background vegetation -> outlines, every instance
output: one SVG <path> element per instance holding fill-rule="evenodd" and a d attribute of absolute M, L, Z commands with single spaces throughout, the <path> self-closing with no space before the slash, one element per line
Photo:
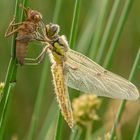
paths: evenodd
<path fill-rule="evenodd" d="M 140 4 L 139 0 L 118 0 L 114 1 L 108 0 L 87 0 L 89 1 L 79 0 L 60 0 L 59 2 L 55 0 L 33 0 L 27 2 L 28 6 L 41 12 L 46 23 L 50 23 L 51 22 L 59 24 L 61 28 L 60 34 L 66 35 L 73 49 L 83 53 L 113 72 L 118 74 L 128 79 L 131 70 L 140 45 L 140 20 L 139 16 L 140 10 L 139 6 Z M 16 139 L 42 139 L 50 140 L 54 138 L 64 140 L 65 138 L 78 139 L 87 139 L 85 131 L 79 131 L 82 129 L 74 130 L 73 134 L 61 117 L 58 118 L 59 110 L 54 93 L 54 89 L 52 85 L 52 77 L 50 73 L 50 64 L 47 55 L 45 62 L 36 66 L 19 66 L 17 70 L 16 79 L 16 86 L 11 91 L 10 98 L 9 98 L 5 116 L 5 124 L 3 128 L 3 140 Z M 0 2 L 0 58 L 0 81 L 4 83 L 11 54 L 11 38 L 4 38 L 4 34 L 12 18 L 13 18 L 16 1 L 2 0 Z M 110 131 L 113 127 L 118 110 L 121 101 L 106 98 L 102 98 L 102 104 L 98 112 L 100 119 L 101 120 L 93 122 L 93 129 L 91 133 L 91 139 L 96 139 Z M 128 101 L 120 121 L 117 126 L 117 138 L 120 140 L 124 140 L 138 139 L 138 137 L 133 138 L 136 133 L 136 126 L 138 126 L 138 121 L 140 110 L 140 100 L 132 102 Z M 133 83 L 140 89 L 140 58 L 136 64 L 133 77 L 130 77 Z M 39 43 L 30 43 L 28 56 L 35 57 L 43 49 Z M 70 94 L 73 98 L 79 95 L 77 91 L 73 90 L 70 90 Z M 109 53 L 108 50 L 114 46 L 113 53 Z M 126 2 L 129 5 L 124 13 Z M 77 3 L 77 5 L 74 17 L 74 10 Z M 75 134 L 81 136 L 75 138 Z M 111 59 L 107 57 L 112 54 Z M 118 24 L 120 24 L 120 29 L 119 31 Z M 57 121 L 59 125 L 57 130 Z M 124 18 L 124 22 L 120 21 Z M 106 38 L 108 42 L 105 42 Z M 104 45 L 106 49 L 103 49 Z M 72 22 L 74 26 L 72 27 Z"/>

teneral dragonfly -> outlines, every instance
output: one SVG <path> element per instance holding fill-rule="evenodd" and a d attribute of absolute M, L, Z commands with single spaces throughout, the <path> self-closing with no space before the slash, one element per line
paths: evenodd
<path fill-rule="evenodd" d="M 67 86 L 78 90 L 87 93 L 92 93 L 97 95 L 98 96 L 103 96 L 118 99 L 134 100 L 138 99 L 139 95 L 139 92 L 135 85 L 133 84 L 129 81 L 120 76 L 113 73 L 105 69 L 84 55 L 73 50 L 69 48 L 69 46 L 65 36 L 61 36 L 57 33 L 59 33 L 59 26 L 55 24 L 49 24 L 47 25 L 46 26 L 46 36 L 44 40 L 46 40 L 45 42 L 46 46 L 43 50 L 40 56 L 40 58 L 44 57 L 46 52 L 49 54 L 52 65 L 51 69 L 53 77 L 54 87 L 55 85 L 55 91 L 59 104 L 62 114 L 70 127 L 73 127 L 73 118 L 71 106 L 69 99 L 68 89 Z"/>

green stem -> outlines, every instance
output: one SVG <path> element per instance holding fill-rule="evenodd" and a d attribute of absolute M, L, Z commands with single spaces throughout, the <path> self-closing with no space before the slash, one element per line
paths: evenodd
<path fill-rule="evenodd" d="M 14 34 L 12 41 L 11 56 L 11 57 L 8 68 L 5 81 L 5 86 L 3 92 L 3 96 L 2 100 L 0 104 L 0 130 L 1 134 L 0 137 L 1 135 L 0 139 L 2 139 L 3 138 L 4 126 L 6 119 L 6 115 L 7 107 L 10 95 L 11 91 L 10 93 L 11 88 L 11 84 L 16 81 L 17 67 L 16 52 L 15 54 L 16 46 L 16 42 L 15 37 L 16 39 L 16 34 Z M 14 14 L 16 18 L 16 22 L 18 21 L 17 18 L 18 20 L 19 8 L 19 0 L 16 0 L 15 9 L 15 14 Z"/>
<path fill-rule="evenodd" d="M 113 140 L 115 133 L 115 129 L 116 131 L 117 126 L 119 123 L 121 119 L 126 103 L 126 100 L 122 101 L 121 103 L 117 114 L 114 125 L 111 131 L 111 136 L 110 140 Z M 129 78 L 130 82 L 132 80 L 135 74 L 137 66 L 140 60 L 140 48 L 137 54 L 136 58 L 133 65 Z"/>
<path fill-rule="evenodd" d="M 71 132 L 70 140 L 80 140 L 80 137 L 82 133 L 82 128 L 78 127 L 75 126 L 75 127 L 72 133 Z"/>
<path fill-rule="evenodd" d="M 58 119 L 56 131 L 55 136 L 55 140 L 62 140 L 62 133 L 63 129 L 62 131 L 63 121 L 64 123 L 63 118 L 60 111 L 58 113 Z"/>
<path fill-rule="evenodd" d="M 5 129 L 6 121 L 5 121 L 7 117 L 6 115 L 5 115 L 8 107 L 7 107 L 10 99 L 10 95 L 12 94 L 10 94 L 12 89 L 14 88 L 15 84 L 16 83 L 11 83 L 13 84 L 10 84 L 8 89 L 7 94 L 5 101 L 5 103 L 3 107 L 3 108 L 2 112 L 3 110 L 1 118 L 0 122 L 1 120 L 0 124 L 2 125 L 0 133 L 0 140 L 3 140 L 4 133 Z"/>
<path fill-rule="evenodd" d="M 140 138 L 140 115 L 138 121 L 138 122 L 134 133 L 133 140 L 139 140 Z"/>
<path fill-rule="evenodd" d="M 46 58 L 45 61 L 42 72 L 40 83 L 36 99 L 34 110 L 32 117 L 30 128 L 28 136 L 28 140 L 33 140 L 35 136 L 36 132 L 39 119 L 40 115 L 41 108 L 41 104 L 43 99 L 43 96 L 45 91 L 46 83 L 49 83 L 47 82 L 48 78 L 47 80 L 49 74 L 48 71 L 49 71 L 49 67 L 48 66 L 49 62 Z"/>
<path fill-rule="evenodd" d="M 120 5 L 119 5 L 121 1 L 122 0 L 117 0 L 115 1 L 114 2 L 113 7 L 111 11 L 110 17 L 109 18 L 104 32 L 101 42 L 97 55 L 96 60 L 98 63 L 101 63 L 102 56 L 104 52 L 104 51 L 108 44 L 107 43 L 107 42 L 109 38 L 110 33 L 111 35 L 112 26 L 113 28 L 113 23 L 116 17 L 116 15 L 118 11 Z"/>
<path fill-rule="evenodd" d="M 87 129 L 86 132 L 87 130 L 86 135 L 86 140 L 91 140 L 92 128 L 92 123 L 91 122 L 87 124 Z"/>
<path fill-rule="evenodd" d="M 81 0 L 76 0 L 75 5 L 73 17 L 71 29 L 69 43 L 71 48 L 74 48 L 76 41 L 77 37 L 77 33 L 79 20 L 80 10 Z"/>
<path fill-rule="evenodd" d="M 55 10 L 53 18 L 53 21 L 54 23 L 58 21 L 58 19 L 60 11 L 62 4 L 62 0 L 56 0 Z"/>
<path fill-rule="evenodd" d="M 108 10 L 109 1 L 105 0 L 106 1 L 103 0 L 101 5 L 101 9 L 100 13 L 98 17 L 100 18 L 96 20 L 99 20 L 97 22 L 97 26 L 95 32 L 94 38 L 91 44 L 91 46 L 89 50 L 89 55 L 87 55 L 91 58 L 95 58 L 97 50 L 101 36 L 105 22 L 105 18 Z"/>
<path fill-rule="evenodd" d="M 108 67 L 111 63 L 112 59 L 113 61 L 113 56 L 118 44 L 119 40 L 125 24 L 127 18 L 129 14 L 130 10 L 132 6 L 132 3 L 135 1 L 131 0 L 126 0 L 122 13 L 117 26 L 116 29 L 113 39 L 111 43 L 110 48 L 108 52 L 108 54 L 105 60 L 103 65 L 104 67 Z"/>
<path fill-rule="evenodd" d="M 49 136 L 49 131 L 53 126 L 53 129 L 55 125 L 56 127 L 57 116 L 58 112 L 57 114 L 58 110 L 56 113 L 56 111 L 58 107 L 56 104 L 56 102 L 57 101 L 53 100 L 50 107 L 49 108 L 48 113 L 47 111 L 47 115 L 44 122 L 42 128 L 41 126 L 41 131 L 40 131 L 38 136 L 37 139 L 40 140 L 45 140 L 45 137 L 47 139 L 48 138 L 49 140 L 50 134 Z M 53 136 L 54 138 L 54 135 Z"/>

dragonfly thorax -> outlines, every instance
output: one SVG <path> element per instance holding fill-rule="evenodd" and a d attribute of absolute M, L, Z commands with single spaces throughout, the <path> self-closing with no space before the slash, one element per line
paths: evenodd
<path fill-rule="evenodd" d="M 68 50 L 68 44 L 66 40 L 65 41 L 64 36 L 59 36 L 58 40 L 54 42 L 53 41 L 52 47 L 53 45 L 52 49 L 52 53 L 56 62 L 59 63 L 63 63 L 65 60 L 65 54 Z"/>

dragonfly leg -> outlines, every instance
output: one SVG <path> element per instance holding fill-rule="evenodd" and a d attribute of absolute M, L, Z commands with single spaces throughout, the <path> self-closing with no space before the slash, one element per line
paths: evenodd
<path fill-rule="evenodd" d="M 31 58 L 25 58 L 25 61 L 27 61 L 23 64 L 26 65 L 37 65 L 41 63 L 44 59 L 46 55 L 48 47 L 47 45 L 42 51 L 35 59 Z M 28 61 L 30 62 L 27 62 Z"/>
<path fill-rule="evenodd" d="M 9 37 L 10 36 L 16 32 L 21 28 L 19 27 L 18 26 L 15 30 L 15 26 L 17 26 L 23 24 L 23 22 L 17 23 L 15 23 L 15 16 L 10 23 L 5 34 L 5 37 Z"/>
<path fill-rule="evenodd" d="M 37 32 L 34 34 L 34 39 L 38 41 L 47 42 L 51 42 L 51 40 L 47 38 L 44 34 L 42 35 L 41 33 Z"/>
<path fill-rule="evenodd" d="M 34 38 L 35 40 L 45 42 L 45 37 L 39 33 L 37 31 L 34 35 Z"/>

